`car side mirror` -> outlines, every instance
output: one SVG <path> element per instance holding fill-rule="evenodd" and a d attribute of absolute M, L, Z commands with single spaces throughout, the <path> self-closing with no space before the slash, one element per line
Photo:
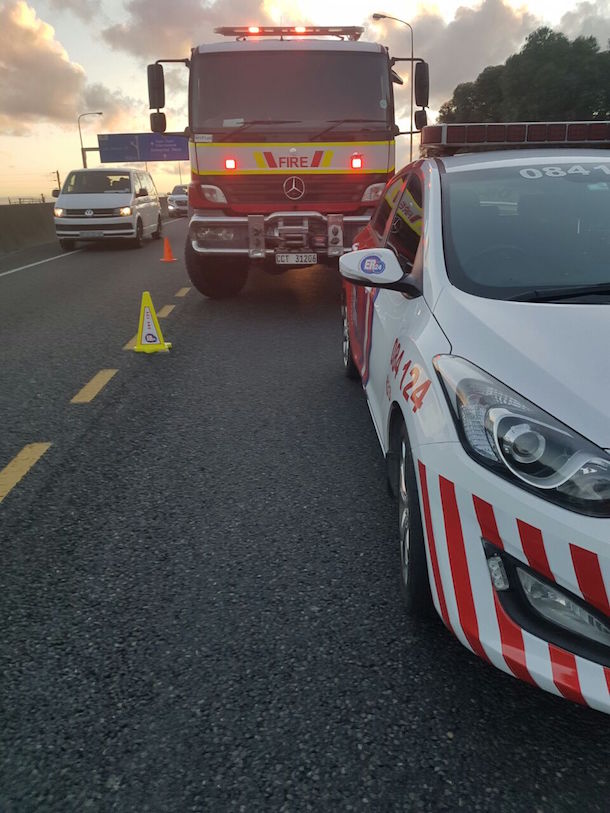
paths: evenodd
<path fill-rule="evenodd" d="M 341 276 L 347 281 L 356 285 L 399 291 L 413 297 L 421 296 L 421 291 L 408 274 L 404 273 L 396 256 L 391 249 L 383 248 L 373 248 L 371 249 L 362 249 L 350 252 L 340 257 L 339 268 Z"/>
<path fill-rule="evenodd" d="M 429 68 L 428 63 L 421 61 L 416 63 L 415 68 L 414 88 L 416 105 L 421 108 L 428 107 L 429 101 Z"/>
<path fill-rule="evenodd" d="M 138 191 L 136 197 L 146 197 L 148 194 L 147 190 L 145 188 L 141 187 Z"/>
<path fill-rule="evenodd" d="M 60 193 L 60 191 L 59 189 L 56 189 L 52 190 L 52 197 L 54 198 L 58 198 Z"/>

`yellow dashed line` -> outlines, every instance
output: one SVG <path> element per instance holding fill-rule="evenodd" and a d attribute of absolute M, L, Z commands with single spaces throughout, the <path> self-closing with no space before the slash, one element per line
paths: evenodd
<path fill-rule="evenodd" d="M 71 403 L 86 403 L 91 402 L 110 380 L 118 371 L 115 369 L 104 369 L 98 373 L 71 399 Z"/>
<path fill-rule="evenodd" d="M 157 313 L 157 318 L 164 318 L 171 314 L 171 313 L 175 307 L 174 303 L 170 305 L 169 304 L 163 306 Z"/>
<path fill-rule="evenodd" d="M 191 288 L 189 287 L 182 287 L 175 295 L 175 297 L 184 297 L 190 292 Z"/>
<path fill-rule="evenodd" d="M 0 501 L 1 503 L 15 485 L 19 482 L 51 446 L 51 443 L 33 443 L 25 446 L 4 469 L 0 471 Z"/>

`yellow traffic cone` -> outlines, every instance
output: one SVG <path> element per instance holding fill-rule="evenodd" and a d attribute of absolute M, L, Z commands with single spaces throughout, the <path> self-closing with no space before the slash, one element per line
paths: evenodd
<path fill-rule="evenodd" d="M 164 254 L 162 258 L 161 257 L 161 262 L 173 262 L 177 261 L 173 254 L 169 240 L 166 236 L 164 239 Z"/>
<path fill-rule="evenodd" d="M 165 342 L 161 331 L 156 313 L 149 292 L 145 291 L 142 296 L 138 331 L 134 350 L 138 352 L 151 353 L 168 351 L 172 346 L 170 342 Z"/>

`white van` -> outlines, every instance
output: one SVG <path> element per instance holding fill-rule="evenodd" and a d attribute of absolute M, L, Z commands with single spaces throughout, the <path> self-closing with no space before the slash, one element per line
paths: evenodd
<path fill-rule="evenodd" d="M 73 250 L 76 241 L 127 238 L 133 246 L 140 247 L 144 236 L 160 239 L 162 230 L 161 211 L 158 193 L 150 174 L 146 171 L 129 168 L 95 168 L 70 171 L 61 191 L 55 189 L 53 194 L 57 199 L 54 214 L 56 233 L 63 250 Z"/>

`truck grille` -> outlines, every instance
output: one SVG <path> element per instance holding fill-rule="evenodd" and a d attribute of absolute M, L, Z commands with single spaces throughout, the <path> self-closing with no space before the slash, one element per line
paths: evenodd
<path fill-rule="evenodd" d="M 346 179 L 331 175 L 319 176 L 308 175 L 298 176 L 305 184 L 305 195 L 297 201 L 291 200 L 284 194 L 283 185 L 288 176 L 267 176 L 254 175 L 240 178 L 223 178 L 222 187 L 230 203 L 240 204 L 244 203 L 277 204 L 279 209 L 289 204 L 312 204 L 326 202 L 359 202 L 368 184 L 373 182 L 361 177 Z"/>

